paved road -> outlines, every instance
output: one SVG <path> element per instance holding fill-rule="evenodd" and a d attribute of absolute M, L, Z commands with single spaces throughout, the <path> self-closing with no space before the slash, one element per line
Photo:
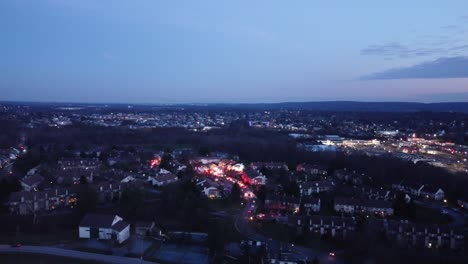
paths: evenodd
<path fill-rule="evenodd" d="M 449 207 L 443 207 L 443 205 L 436 203 L 431 202 L 429 201 L 425 201 L 423 202 L 418 200 L 414 200 L 414 203 L 422 206 L 440 211 L 445 210 L 447 215 L 448 215 L 454 220 L 448 225 L 455 227 L 462 227 L 465 225 L 466 221 L 466 216 L 464 212 L 458 212 Z"/>
<path fill-rule="evenodd" d="M 253 203 L 253 200 L 248 200 L 246 205 L 243 210 L 241 215 L 236 216 L 235 223 L 235 227 L 239 233 L 252 240 L 265 242 L 272 238 L 270 238 L 258 232 L 252 225 L 248 219 L 248 211 Z M 311 248 L 307 248 L 298 246 L 294 246 L 292 250 L 300 255 L 305 259 L 309 260 L 313 260 L 316 256 L 321 264 L 339 264 L 344 263 L 340 258 L 336 256 L 334 257 L 330 256 L 328 252 L 319 251 Z"/>
<path fill-rule="evenodd" d="M 106 255 L 84 252 L 72 250 L 50 247 L 38 246 L 23 246 L 16 248 L 12 247 L 8 245 L 0 245 L 0 253 L 19 253 L 19 252 L 40 254 L 66 257 L 85 260 L 88 260 L 106 263 L 127 264 L 137 264 L 141 263 L 146 264 L 150 264 L 154 262 L 143 261 L 139 259 L 123 257 L 110 255 Z"/>

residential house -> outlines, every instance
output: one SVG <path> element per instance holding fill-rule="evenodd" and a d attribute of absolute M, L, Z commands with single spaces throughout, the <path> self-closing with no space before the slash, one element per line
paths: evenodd
<path fill-rule="evenodd" d="M 184 157 L 188 157 L 196 155 L 198 153 L 196 150 L 189 148 L 181 148 L 173 150 L 171 153 L 170 153 L 172 157 L 177 158 L 177 159 L 186 156 Z M 164 152 L 159 152 L 158 155 L 163 156 L 164 154 Z"/>
<path fill-rule="evenodd" d="M 344 198 L 336 197 L 334 203 L 334 207 L 335 211 L 345 213 L 351 214 L 358 213 L 371 213 L 378 214 L 382 216 L 386 216 L 393 215 L 394 212 L 392 203 L 387 201 L 377 200 L 363 200 L 351 198 Z"/>
<path fill-rule="evenodd" d="M 88 169 L 76 167 L 70 168 L 64 167 L 60 167 L 62 168 L 57 168 L 53 173 L 56 178 L 58 183 L 73 184 L 79 184 L 82 176 L 83 177 L 85 178 L 87 183 L 92 183 L 95 175 L 97 174 L 97 169 L 94 168 Z"/>
<path fill-rule="evenodd" d="M 168 164 L 172 172 L 178 173 L 186 170 L 187 168 L 187 166 L 183 164 L 176 160 L 173 160 L 168 163 L 170 164 Z"/>
<path fill-rule="evenodd" d="M 253 169 L 258 170 L 265 168 L 269 170 L 279 170 L 283 169 L 284 170 L 288 170 L 288 166 L 283 162 L 252 162 L 250 167 Z"/>
<path fill-rule="evenodd" d="M 79 168 L 89 170 L 93 169 L 97 169 L 101 164 L 101 162 L 96 158 L 62 158 L 62 159 L 58 161 L 58 165 L 62 168 L 70 169 L 75 168 Z"/>
<path fill-rule="evenodd" d="M 365 177 L 365 174 L 354 171 L 349 171 L 351 170 L 344 169 L 335 171 L 334 176 L 337 180 L 357 186 L 362 185 L 363 181 Z"/>
<path fill-rule="evenodd" d="M 299 184 L 299 188 L 301 193 L 301 195 L 309 195 L 332 191 L 335 185 L 336 184 L 332 181 L 326 180 L 322 180 L 320 181 L 308 182 L 304 182 Z"/>
<path fill-rule="evenodd" d="M 44 181 L 44 179 L 41 175 L 37 174 L 35 174 L 31 176 L 27 176 L 21 180 L 20 181 L 21 187 L 22 185 L 23 190 L 28 191 L 28 192 L 37 190 L 38 186 Z"/>
<path fill-rule="evenodd" d="M 8 150 L 0 149 L 0 169 L 9 164 L 11 160 Z"/>
<path fill-rule="evenodd" d="M 255 185 L 266 185 L 267 181 L 267 180 L 266 176 L 262 175 L 255 177 L 252 179 L 252 184 Z"/>
<path fill-rule="evenodd" d="M 202 165 L 207 165 L 212 163 L 217 164 L 221 161 L 221 158 L 217 157 L 197 157 L 199 158 L 195 158 L 191 160 L 190 159 L 190 164 L 194 166 L 195 168 L 195 165 L 204 164 Z"/>
<path fill-rule="evenodd" d="M 130 176 L 127 176 L 120 181 L 121 184 L 126 184 L 132 182 L 136 180 L 134 177 L 129 175 Z"/>
<path fill-rule="evenodd" d="M 361 190 L 364 197 L 365 197 L 370 200 L 378 200 L 391 201 L 395 200 L 396 196 L 396 194 L 394 191 L 382 188 L 364 188 L 364 186 Z"/>
<path fill-rule="evenodd" d="M 250 178 L 252 184 L 255 185 L 265 185 L 267 181 L 267 180 L 266 176 L 261 173 L 258 169 L 247 168 L 244 170 L 244 174 L 249 178 Z"/>
<path fill-rule="evenodd" d="M 359 211 L 359 207 L 362 203 L 358 200 L 353 198 L 335 197 L 334 202 L 334 210 L 338 212 L 353 214 Z"/>
<path fill-rule="evenodd" d="M 161 230 L 156 227 L 154 222 L 136 222 L 134 226 L 135 232 L 136 235 L 141 237 L 150 236 L 160 236 L 161 234 Z"/>
<path fill-rule="evenodd" d="M 247 255 L 251 260 L 252 263 L 265 263 L 262 258 L 266 257 L 266 249 L 265 242 L 258 241 L 252 240 L 242 240 L 238 248 L 236 243 L 230 243 L 225 246 L 225 250 L 227 255 L 235 257 L 239 257 L 243 255 Z"/>
<path fill-rule="evenodd" d="M 313 212 L 314 213 L 316 213 L 320 211 L 320 200 L 319 198 L 311 197 L 302 197 L 301 200 L 301 202 L 305 211 L 305 213 L 309 214 Z"/>
<path fill-rule="evenodd" d="M 392 184 L 392 188 L 396 190 L 402 191 L 408 194 L 416 196 L 420 196 L 420 191 L 422 190 L 423 186 L 424 185 L 418 184 L 405 184 L 402 183 L 398 184 Z"/>
<path fill-rule="evenodd" d="M 66 188 L 58 188 L 52 190 L 33 192 L 21 191 L 23 192 L 15 192 L 11 193 L 6 203 L 6 205 L 9 209 L 12 214 L 16 214 L 23 215 L 33 214 L 40 211 L 51 211 L 59 208 L 72 207 L 76 205 L 77 201 L 77 195 L 76 188 L 64 189 Z"/>
<path fill-rule="evenodd" d="M 178 179 L 178 177 L 171 172 L 168 171 L 164 169 L 160 169 L 158 173 L 154 176 L 148 176 L 148 181 L 154 186 L 161 186 L 173 183 L 177 181 Z"/>
<path fill-rule="evenodd" d="M 291 213 L 298 213 L 300 208 L 300 199 L 292 197 L 280 196 L 270 195 L 265 198 L 265 207 L 267 210 L 280 211 L 285 211 Z"/>
<path fill-rule="evenodd" d="M 428 225 L 411 223 L 407 221 L 388 221 L 384 220 L 382 223 L 383 229 L 389 239 L 394 241 L 399 245 L 406 248 L 407 247 L 441 248 L 446 248 L 454 250 L 460 250 L 464 248 L 464 236 L 462 232 L 458 232 L 448 225 Z"/>
<path fill-rule="evenodd" d="M 393 204 L 391 202 L 380 200 L 364 200 L 361 205 L 360 209 L 364 212 L 369 213 L 379 214 L 382 216 L 390 216 L 394 214 Z"/>
<path fill-rule="evenodd" d="M 309 164 L 303 163 L 296 166 L 296 171 L 299 172 L 304 172 L 308 174 L 319 175 L 325 176 L 328 172 L 327 173 L 327 168 L 323 166 L 315 164 Z"/>
<path fill-rule="evenodd" d="M 344 239 L 348 237 L 355 231 L 356 223 L 355 219 L 350 217 L 343 217 L 325 216 L 316 215 L 312 216 L 288 216 L 288 224 L 296 229 L 296 231 L 300 233 L 304 232 L 303 228 L 307 228 L 310 233 L 310 235 L 320 237 L 326 235 L 336 238 Z"/>
<path fill-rule="evenodd" d="M 215 199 L 223 197 L 222 196 L 222 192 L 219 184 L 207 178 L 205 178 L 196 183 L 196 184 L 201 190 L 202 193 L 207 197 L 211 199 Z"/>
<path fill-rule="evenodd" d="M 277 241 L 278 240 L 267 240 L 265 247 L 267 254 L 267 259 L 266 263 L 275 264 L 296 264 L 304 262 L 304 258 L 293 250 L 293 245 L 289 243 Z"/>
<path fill-rule="evenodd" d="M 95 188 L 98 196 L 98 199 L 101 203 L 111 201 L 115 199 L 119 199 L 121 198 L 122 190 L 121 185 L 116 183 L 105 182 L 101 182 L 94 185 Z"/>
<path fill-rule="evenodd" d="M 213 199 L 220 198 L 222 197 L 221 192 L 218 187 L 210 186 L 209 187 L 205 187 L 202 192 L 203 192 L 203 194 L 209 198 Z"/>
<path fill-rule="evenodd" d="M 130 236 L 130 225 L 124 221 L 120 216 L 116 215 L 94 214 L 86 214 L 82 220 L 79 226 L 79 238 L 91 239 L 110 240 L 114 240 L 120 244 L 127 240 Z"/>
<path fill-rule="evenodd" d="M 424 185 L 424 187 L 421 191 L 421 196 L 426 198 L 429 199 L 433 199 L 438 201 L 442 201 L 444 199 L 445 195 L 444 191 L 440 188 L 435 187 L 428 185 Z"/>
<path fill-rule="evenodd" d="M 444 191 L 440 188 L 436 188 L 432 186 L 428 185 L 420 184 L 405 184 L 399 183 L 401 184 L 392 184 L 392 188 L 399 190 L 418 197 L 423 197 L 427 199 L 442 200 L 443 200 L 445 196 Z"/>

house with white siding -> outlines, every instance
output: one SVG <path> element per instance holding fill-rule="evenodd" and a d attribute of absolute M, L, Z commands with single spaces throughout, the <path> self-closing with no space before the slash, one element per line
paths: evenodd
<path fill-rule="evenodd" d="M 114 240 L 120 244 L 127 240 L 130 236 L 130 224 L 126 223 L 120 216 L 116 215 L 94 214 L 86 214 L 82 220 L 79 226 L 79 237 L 87 239 Z"/>
<path fill-rule="evenodd" d="M 168 171 L 164 169 L 160 169 L 160 171 L 154 176 L 148 176 L 148 181 L 154 186 L 161 186 L 169 184 L 174 183 L 178 180 L 178 177 L 169 171 Z"/>
<path fill-rule="evenodd" d="M 422 197 L 429 199 L 439 200 L 439 201 L 444 199 L 445 195 L 444 191 L 440 188 L 433 186 L 422 184 L 410 184 L 406 185 L 402 184 L 392 184 L 392 188 L 415 196 Z"/>
<path fill-rule="evenodd" d="M 334 206 L 335 211 L 343 213 L 353 214 L 356 213 L 371 213 L 378 214 L 384 216 L 390 216 L 394 214 L 392 203 L 387 201 L 379 200 L 364 200 L 349 198 L 345 198 L 335 197 Z"/>

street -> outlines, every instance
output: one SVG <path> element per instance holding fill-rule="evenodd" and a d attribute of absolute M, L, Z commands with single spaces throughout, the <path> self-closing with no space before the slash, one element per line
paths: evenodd
<path fill-rule="evenodd" d="M 91 253 L 79 251 L 57 248 L 52 247 L 36 246 L 30 246 L 12 247 L 9 245 L 0 245 L 0 253 L 27 253 L 51 255 L 74 258 L 78 259 L 89 260 L 108 263 L 131 264 L 140 264 L 138 263 L 148 264 L 155 263 L 153 262 L 143 261 L 139 259 L 123 257 L 111 255 L 107 255 Z"/>
<path fill-rule="evenodd" d="M 242 211 L 241 215 L 236 216 L 235 221 L 235 227 L 237 231 L 247 237 L 248 239 L 258 241 L 265 242 L 272 239 L 265 236 L 257 231 L 252 225 L 249 219 L 248 211 L 252 209 L 253 201 L 256 199 L 249 199 L 245 201 L 246 205 Z M 330 256 L 328 252 L 318 251 L 314 249 L 310 248 L 302 247 L 295 245 L 293 247 L 293 251 L 299 254 L 306 260 L 312 260 L 317 256 L 319 263 L 332 264 L 345 263 L 339 259 L 339 256 Z"/>
<path fill-rule="evenodd" d="M 449 224 L 450 225 L 454 227 L 463 227 L 465 224 L 466 215 L 463 211 L 459 212 L 453 210 L 453 208 L 449 207 L 444 207 L 443 205 L 426 200 L 421 201 L 419 200 L 414 200 L 414 203 L 419 205 L 425 207 L 433 209 L 440 211 L 445 210 L 446 214 L 450 216 L 453 220 L 454 221 Z"/>

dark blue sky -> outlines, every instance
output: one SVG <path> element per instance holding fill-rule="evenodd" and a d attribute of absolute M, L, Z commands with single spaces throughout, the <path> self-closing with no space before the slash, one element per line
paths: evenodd
<path fill-rule="evenodd" d="M 169 103 L 224 102 L 266 102 L 322 100 L 409 101 L 468 101 L 468 0 L 441 1 L 413 0 L 380 1 L 370 0 L 342 1 L 258 1 L 203 1 L 44 0 L 1 0 L 0 5 L 1 40 L 0 45 L 0 100 L 90 102 Z"/>

